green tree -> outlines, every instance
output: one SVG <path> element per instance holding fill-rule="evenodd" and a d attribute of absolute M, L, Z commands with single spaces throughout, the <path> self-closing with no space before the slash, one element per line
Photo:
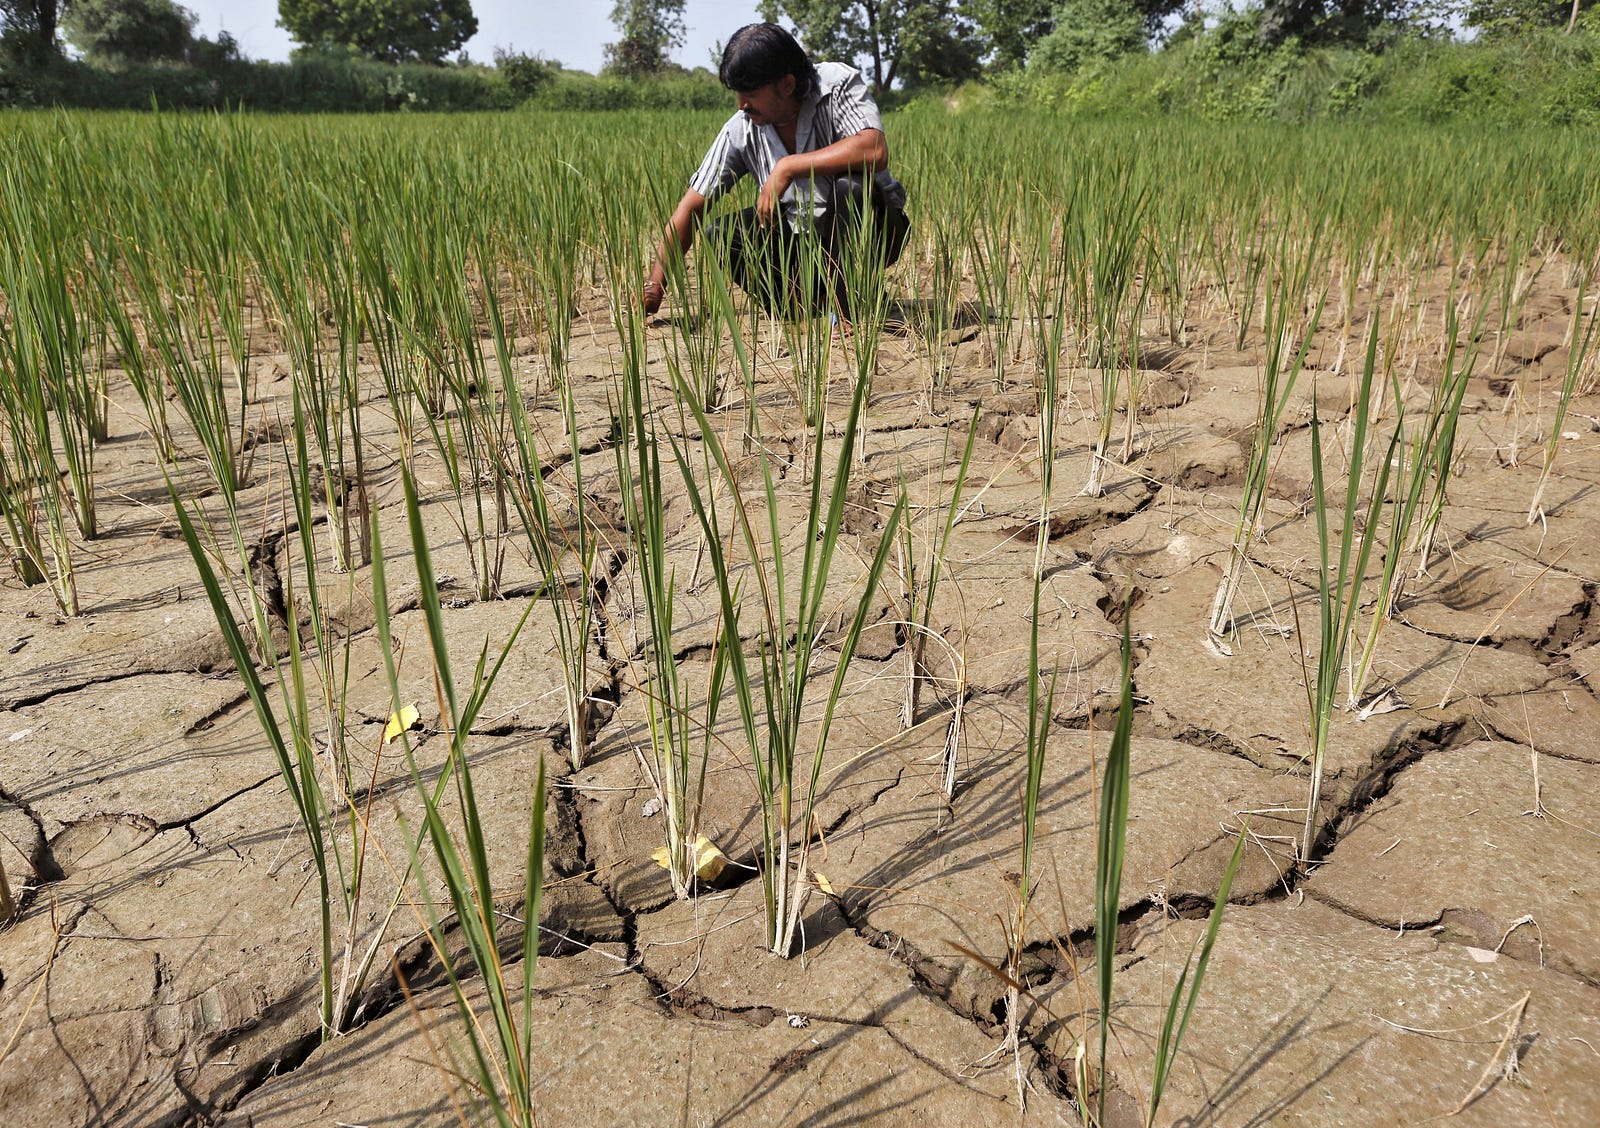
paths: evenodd
<path fill-rule="evenodd" d="M 57 34 L 60 3 L 56 0 L 0 0 L 0 45 L 9 59 L 27 64 L 40 65 L 60 56 Z"/>
<path fill-rule="evenodd" d="M 1052 0 L 965 0 L 963 6 L 980 33 L 990 64 L 999 69 L 1022 65 L 1026 61 L 1031 45 L 1044 37 L 1053 29 L 1055 4 Z"/>
<path fill-rule="evenodd" d="M 1548 27 L 1565 27 L 1569 32 L 1575 28 L 1582 10 L 1593 7 L 1594 0 L 1584 3 L 1579 0 L 1471 0 L 1466 9 L 1466 23 L 1488 35 L 1516 35 L 1535 28 Z"/>
<path fill-rule="evenodd" d="M 685 0 L 615 0 L 610 18 L 621 34 L 621 40 L 604 46 L 604 72 L 626 78 L 635 78 L 662 73 L 670 67 L 669 53 L 672 48 L 683 45 L 685 31 L 683 17 Z"/>
<path fill-rule="evenodd" d="M 418 61 L 436 65 L 442 63 L 476 33 L 478 25 L 469 0 L 279 0 L 279 23 L 297 42 L 310 47 L 327 46 L 348 48 L 368 58 L 385 62 Z"/>
<path fill-rule="evenodd" d="M 184 59 L 194 44 L 195 15 L 172 0 L 73 0 L 65 15 L 63 26 L 68 40 L 89 58 L 117 62 L 143 62 Z"/>
<path fill-rule="evenodd" d="M 1149 33 L 1145 14 L 1129 0 L 1067 0 L 1055 8 L 1054 28 L 1035 45 L 1026 62 L 1030 71 L 1072 73 L 1091 61 L 1116 58 L 1146 48 Z"/>
<path fill-rule="evenodd" d="M 1303 44 L 1363 44 L 1373 31 L 1383 25 L 1403 22 L 1411 5 L 1410 0 L 1265 0 L 1262 11 L 1261 36 L 1266 44 L 1275 46 L 1294 36 Z"/>
<path fill-rule="evenodd" d="M 973 28 L 954 0 L 764 0 L 760 11 L 768 21 L 788 20 L 813 59 L 837 60 L 861 66 L 875 90 L 881 92 L 900 80 L 914 82 L 959 81 L 976 75 L 981 51 Z"/>

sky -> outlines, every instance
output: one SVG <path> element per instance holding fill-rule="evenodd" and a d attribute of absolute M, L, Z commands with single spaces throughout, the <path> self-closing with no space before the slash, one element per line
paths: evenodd
<path fill-rule="evenodd" d="M 479 62 L 491 62 L 496 46 L 557 60 L 568 68 L 596 72 L 602 66 L 604 44 L 615 41 L 618 34 L 609 21 L 610 0 L 472 0 L 480 32 L 464 46 L 471 57 Z M 247 58 L 285 62 L 294 44 L 286 32 L 277 27 L 278 0 L 180 0 L 181 5 L 198 15 L 197 33 L 213 39 L 223 29 L 233 34 Z M 688 0 L 685 6 L 686 42 L 674 55 L 674 60 L 688 67 L 709 65 L 711 48 L 740 26 L 758 19 L 758 0 Z"/>

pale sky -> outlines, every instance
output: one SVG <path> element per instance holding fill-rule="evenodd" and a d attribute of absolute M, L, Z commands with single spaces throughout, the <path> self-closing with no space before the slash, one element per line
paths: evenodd
<path fill-rule="evenodd" d="M 596 72 L 602 64 L 604 44 L 615 41 L 618 34 L 609 21 L 611 0 L 472 0 L 480 32 L 465 45 L 473 60 L 490 62 L 496 46 L 558 60 L 568 68 Z M 278 0 L 178 0 L 199 17 L 196 32 L 212 39 L 224 28 L 237 39 L 244 54 L 251 59 L 286 61 L 294 41 L 277 25 Z M 757 0 L 688 0 L 685 7 L 686 44 L 674 54 L 675 61 L 689 67 L 709 65 L 713 45 L 744 24 L 758 20 Z"/>

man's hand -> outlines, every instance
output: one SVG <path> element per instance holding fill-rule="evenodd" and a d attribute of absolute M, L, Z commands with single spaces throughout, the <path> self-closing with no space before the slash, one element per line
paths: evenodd
<path fill-rule="evenodd" d="M 663 284 L 653 279 L 647 279 L 641 291 L 641 304 L 645 313 L 650 316 L 656 314 L 664 301 L 665 291 Z"/>
<path fill-rule="evenodd" d="M 792 183 L 793 176 L 789 169 L 787 157 L 779 160 L 775 165 L 772 172 L 761 188 L 755 206 L 757 220 L 763 225 L 770 225 L 781 217 L 781 198 Z"/>

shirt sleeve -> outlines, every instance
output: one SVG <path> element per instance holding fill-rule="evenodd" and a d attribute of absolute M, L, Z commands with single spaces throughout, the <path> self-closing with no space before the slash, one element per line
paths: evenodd
<path fill-rule="evenodd" d="M 737 119 L 725 124 L 697 170 L 690 179 L 688 186 L 708 199 L 714 199 L 732 188 L 739 178 L 748 172 L 742 146 L 738 143 L 734 133 Z"/>
<path fill-rule="evenodd" d="M 829 116 L 836 140 L 853 136 L 867 129 L 883 130 L 880 112 L 860 72 L 852 68 L 846 68 L 846 73 L 830 92 L 827 99 Z"/>

